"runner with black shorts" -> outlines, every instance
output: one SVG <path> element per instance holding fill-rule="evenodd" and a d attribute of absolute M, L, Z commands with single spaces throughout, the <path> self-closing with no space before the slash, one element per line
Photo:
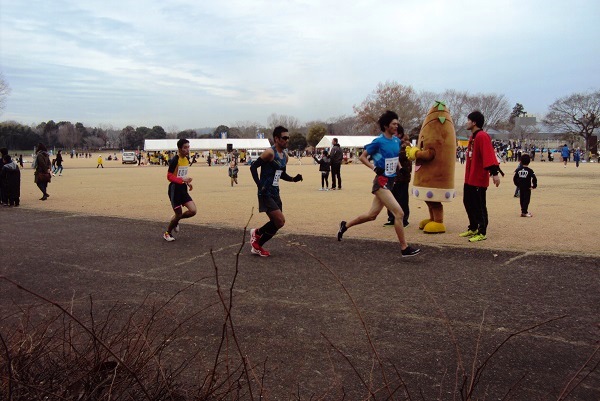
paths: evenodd
<path fill-rule="evenodd" d="M 274 146 L 265 150 L 250 166 L 250 171 L 258 189 L 259 212 L 266 212 L 269 217 L 269 222 L 257 229 L 251 229 L 250 233 L 251 253 L 264 257 L 270 256 L 269 252 L 261 247 L 276 234 L 278 230 L 284 226 L 285 222 L 285 218 L 282 212 L 282 204 L 279 192 L 279 184 L 280 180 L 296 182 L 302 181 L 302 177 L 299 173 L 294 177 L 289 176 L 286 171 L 288 156 L 285 151 L 289 139 L 289 135 L 281 136 L 289 131 L 284 126 L 277 126 L 273 132 Z M 258 173 L 258 168 L 261 168 L 260 179 Z"/>
<path fill-rule="evenodd" d="M 364 165 L 375 171 L 376 175 L 374 179 L 371 192 L 375 195 L 370 210 L 348 222 L 341 221 L 337 237 L 340 242 L 344 233 L 352 226 L 375 220 L 385 206 L 394 216 L 394 226 L 401 248 L 402 257 L 414 256 L 420 253 L 420 249 L 409 247 L 406 241 L 403 225 L 404 212 L 393 195 L 391 190 L 396 176 L 399 159 L 400 141 L 396 136 L 398 129 L 398 115 L 392 111 L 386 111 L 378 120 L 382 133 L 369 144 L 365 148 L 359 159 Z M 370 154 L 374 163 L 368 160 Z"/>
<path fill-rule="evenodd" d="M 192 217 L 197 213 L 197 207 L 188 193 L 188 189 L 193 191 L 192 178 L 188 176 L 188 170 L 190 166 L 189 154 L 190 150 L 189 140 L 181 138 L 177 141 L 178 152 L 168 163 L 168 169 L 167 178 L 169 182 L 168 193 L 171 205 L 175 213 L 170 222 L 166 232 L 162 235 L 166 241 L 170 242 L 175 240 L 171 233 L 179 231 L 179 220 Z M 188 209 L 183 213 L 183 207 Z"/>

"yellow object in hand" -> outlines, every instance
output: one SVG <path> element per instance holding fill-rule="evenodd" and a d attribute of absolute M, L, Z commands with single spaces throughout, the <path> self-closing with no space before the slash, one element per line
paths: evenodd
<path fill-rule="evenodd" d="M 406 153 L 407 158 L 412 161 L 414 161 L 416 158 L 416 154 L 419 150 L 419 148 L 417 147 L 407 146 L 405 151 Z"/>

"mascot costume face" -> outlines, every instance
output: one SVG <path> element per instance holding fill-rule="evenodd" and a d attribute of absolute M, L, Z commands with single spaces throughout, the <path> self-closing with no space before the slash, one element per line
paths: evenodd
<path fill-rule="evenodd" d="M 411 160 L 415 160 L 414 178 L 412 193 L 416 198 L 425 201 L 429 210 L 430 218 L 420 222 L 419 227 L 426 233 L 444 233 L 446 229 L 443 223 L 443 202 L 451 202 L 455 197 L 454 180 L 456 145 L 456 137 L 454 125 L 447 106 L 442 102 L 436 101 L 429 111 L 422 125 L 416 146 L 406 148 L 407 157 Z"/>

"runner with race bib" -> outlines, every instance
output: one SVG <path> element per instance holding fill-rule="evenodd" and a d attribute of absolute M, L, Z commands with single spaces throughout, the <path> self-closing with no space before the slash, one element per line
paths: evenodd
<path fill-rule="evenodd" d="M 400 147 L 400 140 L 395 135 L 398 129 L 398 115 L 391 111 L 386 111 L 378 120 L 382 133 L 369 144 L 365 148 L 359 159 L 365 165 L 373 170 L 376 174 L 373 183 L 371 192 L 375 195 L 370 210 L 348 222 L 341 221 L 338 233 L 338 241 L 342 240 L 343 235 L 350 227 L 375 220 L 384 206 L 395 216 L 394 226 L 400 244 L 402 257 L 409 257 L 419 254 L 420 250 L 408 246 L 405 237 L 403 225 L 403 211 L 391 192 L 398 167 Z M 372 162 L 368 161 L 371 154 Z"/>
<path fill-rule="evenodd" d="M 266 257 L 270 256 L 270 253 L 262 247 L 268 240 L 270 240 L 285 223 L 285 217 L 282 212 L 282 204 L 279 191 L 279 186 L 280 180 L 296 182 L 302 181 L 302 177 L 299 173 L 294 177 L 289 176 L 286 171 L 288 156 L 286 150 L 289 138 L 288 131 L 285 127 L 279 126 L 274 129 L 273 136 L 274 146 L 265 150 L 252 164 L 250 167 L 251 174 L 258 188 L 258 192 L 259 212 L 266 212 L 269 217 L 269 222 L 257 229 L 251 229 L 250 233 L 251 253 L 259 256 Z M 261 169 L 259 179 L 258 168 Z"/>

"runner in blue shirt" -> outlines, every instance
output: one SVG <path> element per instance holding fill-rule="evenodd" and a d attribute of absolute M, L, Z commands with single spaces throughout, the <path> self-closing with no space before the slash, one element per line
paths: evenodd
<path fill-rule="evenodd" d="M 392 111 L 386 111 L 378 120 L 382 133 L 369 144 L 365 148 L 359 159 L 366 166 L 375 171 L 376 175 L 374 179 L 371 192 L 375 195 L 370 210 L 348 222 L 341 221 L 338 233 L 338 241 L 342 240 L 343 234 L 352 226 L 375 220 L 385 206 L 395 217 L 394 225 L 401 248 L 402 257 L 407 257 L 419 254 L 420 250 L 408 246 L 405 237 L 403 225 L 403 211 L 391 192 L 399 161 L 400 141 L 395 135 L 398 129 L 398 115 Z M 369 154 L 372 158 L 372 162 L 369 161 Z"/>

